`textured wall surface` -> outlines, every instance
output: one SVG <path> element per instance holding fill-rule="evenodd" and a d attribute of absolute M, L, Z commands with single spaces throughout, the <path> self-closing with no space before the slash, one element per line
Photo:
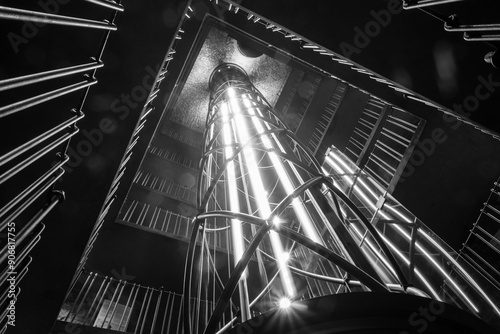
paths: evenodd
<path fill-rule="evenodd" d="M 208 83 L 210 75 L 215 67 L 224 62 L 238 64 L 246 71 L 252 82 L 264 95 L 269 102 L 274 105 L 285 82 L 291 70 L 289 66 L 277 60 L 265 55 L 254 58 L 244 56 L 238 49 L 236 40 L 230 37 L 224 32 L 212 27 L 203 45 L 183 88 L 182 92 L 172 113 L 170 119 L 175 122 L 186 126 L 201 133 L 205 126 L 209 98 Z"/>

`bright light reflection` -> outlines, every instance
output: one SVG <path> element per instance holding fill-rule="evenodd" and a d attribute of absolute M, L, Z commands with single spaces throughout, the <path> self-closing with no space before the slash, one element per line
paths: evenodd
<path fill-rule="evenodd" d="M 284 252 L 282 258 L 285 263 L 289 261 L 290 257 L 290 253 L 288 252 Z"/>
<path fill-rule="evenodd" d="M 227 176 L 230 209 L 234 212 L 239 212 L 240 210 L 239 199 L 237 189 L 235 170 L 234 161 L 231 160 L 228 165 L 226 170 Z M 233 254 L 235 262 L 238 262 L 242 257 L 244 250 L 244 242 L 242 234 L 241 221 L 237 219 L 231 219 L 231 226 L 233 246 Z M 228 113 L 228 109 L 226 104 L 221 104 L 221 111 L 223 118 L 224 125 L 223 132 L 224 144 L 226 145 L 225 150 L 225 156 L 227 160 L 234 155 L 233 148 L 229 146 L 232 142 L 232 133 L 231 135 Z"/>
<path fill-rule="evenodd" d="M 296 215 L 304 230 L 305 235 L 312 240 L 323 245 L 322 241 L 313 225 L 313 224 L 302 203 L 298 198 L 294 198 L 292 202 L 293 208 Z M 269 156 L 274 167 L 287 194 L 288 195 L 292 194 L 295 188 L 291 180 L 280 159 L 274 152 L 269 152 Z M 260 112 L 257 108 L 253 108 L 252 104 L 244 94 L 242 97 L 243 103 L 248 110 L 249 114 L 255 115 L 255 109 Z M 252 120 L 259 134 L 266 132 L 259 118 L 253 117 Z M 261 138 L 265 147 L 269 149 L 275 149 L 273 144 L 268 135 L 262 135 Z M 284 152 L 283 148 L 279 143 L 279 141 L 275 141 L 281 151 Z M 270 129 L 269 125 L 266 124 L 268 129 Z M 290 164 L 292 169 L 295 167 Z M 259 116 L 262 116 L 261 112 Z"/>
<path fill-rule="evenodd" d="M 429 260 L 450 283 L 458 294 L 470 305 L 475 312 L 479 312 L 479 310 L 471 300 L 445 270 L 425 249 L 420 243 L 416 242 L 415 243 L 416 248 Z M 326 156 L 327 163 L 338 172 L 342 174 L 345 171 L 333 161 L 332 157 L 347 170 L 353 175 L 353 170 L 347 166 L 343 160 L 335 152 L 330 151 L 329 156 Z M 448 257 L 464 274 L 466 271 L 456 263 L 442 247 L 437 244 L 434 240 L 421 230 L 418 231 L 432 242 L 439 250 L 441 255 Z M 397 216 L 407 223 L 413 223 L 408 217 L 392 206 L 386 204 L 385 208 L 389 209 Z M 391 227 L 396 230 L 410 242 L 411 242 L 411 235 L 400 226 L 394 224 L 390 224 Z M 386 243 L 409 265 L 409 261 L 401 254 L 393 244 L 382 235 L 381 235 Z M 355 185 L 354 190 L 372 207 L 376 210 L 376 207 L 361 190 L 361 194 Z M 376 197 L 375 193 L 363 181 L 358 179 L 358 183 L 362 184 L 369 193 Z M 481 290 L 473 280 L 471 280 L 474 287 L 476 287 L 483 296 L 486 297 L 485 293 Z M 352 186 L 353 182 L 348 176 L 344 175 L 344 179 Z M 488 297 L 486 299 L 489 303 L 494 306 L 496 312 L 500 314 L 500 312 Z M 390 219 L 387 215 L 379 210 L 379 214 L 386 219 Z M 434 290 L 430 289 L 435 298 L 439 300 Z M 426 286 L 430 288 L 428 281 L 424 279 L 423 281 Z M 417 270 L 414 271 L 420 276 Z"/>
<path fill-rule="evenodd" d="M 279 307 L 282 309 L 286 309 L 290 307 L 291 305 L 291 300 L 288 298 L 281 298 L 279 301 Z"/>
<path fill-rule="evenodd" d="M 267 196 L 262 196 L 265 192 L 262 178 L 259 171 L 257 160 L 252 149 L 247 148 L 242 151 L 246 163 L 245 165 L 248 171 L 250 183 L 258 205 L 260 217 L 267 219 L 270 215 L 271 211 Z M 284 249 L 280 237 L 276 232 L 270 231 L 269 235 L 271 243 L 280 271 L 280 276 L 284 288 L 289 296 L 295 296 L 295 288 L 290 270 L 285 264 L 283 257 Z M 241 115 L 241 110 L 238 103 L 234 89 L 231 86 L 227 91 L 230 98 L 228 102 L 223 104 L 228 106 L 230 112 L 235 114 L 232 128 L 240 143 L 247 143 L 251 137 L 248 131 L 247 119 Z"/>

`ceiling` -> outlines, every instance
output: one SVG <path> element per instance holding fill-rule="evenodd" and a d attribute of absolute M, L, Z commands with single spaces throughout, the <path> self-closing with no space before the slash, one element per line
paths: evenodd
<path fill-rule="evenodd" d="M 289 66 L 275 58 L 262 54 L 257 57 L 249 57 L 244 55 L 238 46 L 238 41 L 232 37 L 228 33 L 214 26 L 210 26 L 202 46 L 197 55 L 190 55 L 196 58 L 187 78 L 183 85 L 180 95 L 170 115 L 170 120 L 201 133 L 205 127 L 209 101 L 208 81 L 213 69 L 222 63 L 236 63 L 244 69 L 252 82 L 263 94 L 271 105 L 275 104 L 291 70 Z M 210 21 L 205 20 L 206 25 Z"/>

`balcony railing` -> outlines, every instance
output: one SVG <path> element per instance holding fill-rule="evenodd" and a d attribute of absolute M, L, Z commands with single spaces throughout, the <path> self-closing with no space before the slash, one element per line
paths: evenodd
<path fill-rule="evenodd" d="M 181 295 L 159 288 L 147 286 L 89 272 L 82 272 L 66 299 L 57 317 L 57 321 L 75 324 L 71 327 L 75 330 L 82 326 L 87 326 L 127 333 L 141 334 L 170 333 L 182 333 L 182 326 L 179 315 L 181 311 Z M 212 303 L 203 301 L 198 304 L 204 313 L 212 307 Z"/>
<path fill-rule="evenodd" d="M 2 49 L 2 56 L 13 58 L 5 63 L 9 78 L 0 78 L 0 116 L 2 123 L 0 130 L 3 136 L 0 158 L 0 179 L 2 198 L 0 202 L 0 232 L 6 235 L 0 246 L 0 333 L 4 333 L 8 325 L 14 325 L 15 311 L 10 307 L 19 295 L 19 283 L 26 273 L 31 260 L 30 252 L 40 240 L 45 226 L 42 222 L 46 217 L 64 198 L 64 193 L 54 188 L 65 172 L 64 168 L 69 159 L 67 152 L 71 138 L 79 131 L 75 124 L 84 117 L 83 110 L 90 87 L 97 83 L 96 71 L 104 66 L 101 59 L 110 33 L 118 29 L 114 23 L 117 13 L 125 10 L 119 1 L 105 0 L 86 0 L 93 16 L 87 18 L 0 6 L 0 20 L 7 25 L 9 21 L 16 21 L 9 27 L 19 29 L 17 22 L 23 22 L 22 37 L 13 30 L 7 33 L 7 39 L 11 42 L 12 50 Z M 26 61 L 29 57 L 22 47 L 26 46 L 44 24 L 52 27 L 43 35 L 37 36 L 37 45 L 47 50 L 53 47 L 53 41 L 58 39 L 68 28 L 73 29 L 75 40 L 97 33 L 98 43 L 87 43 L 87 37 L 80 53 L 89 60 L 83 62 L 70 59 L 68 50 L 57 50 L 66 57 L 62 59 L 52 59 L 52 63 L 58 62 L 66 65 L 43 69 L 39 68 L 29 73 L 25 70 L 34 67 Z M 75 12 L 75 5 L 67 4 L 64 12 Z M 61 2 L 53 2 L 54 6 L 62 6 Z M 107 20 L 100 19 L 104 14 Z"/>

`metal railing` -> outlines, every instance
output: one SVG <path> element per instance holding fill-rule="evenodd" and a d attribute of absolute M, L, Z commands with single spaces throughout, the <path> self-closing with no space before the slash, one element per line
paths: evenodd
<path fill-rule="evenodd" d="M 90 45 L 87 50 L 89 61 L 30 73 L 24 73 L 22 53 L 15 56 L 15 66 L 8 73 L 19 73 L 7 78 L 0 79 L 0 97 L 6 104 L 0 105 L 1 131 L 9 139 L 3 141 L 0 159 L 0 181 L 2 197 L 0 204 L 0 233 L 5 234 L 6 238 L 2 239 L 0 261 L 0 333 L 5 332 L 8 325 L 13 325 L 12 300 L 14 304 L 20 291 L 18 284 L 28 271 L 28 266 L 32 260 L 30 253 L 40 239 L 45 226 L 42 222 L 47 216 L 64 198 L 64 193 L 54 188 L 65 172 L 63 168 L 69 159 L 67 151 L 71 138 L 79 131 L 75 124 L 84 117 L 83 109 L 90 87 L 97 83 L 96 71 L 104 66 L 101 60 L 110 33 L 118 28 L 114 23 L 117 13 L 125 10 L 119 1 L 103 0 L 86 0 L 94 13 L 107 13 L 107 20 L 61 15 L 4 6 L 0 6 L 0 20 L 21 22 L 38 26 L 45 25 L 60 26 L 50 31 L 56 33 L 67 27 L 77 28 L 84 34 L 97 31 L 103 32 L 98 45 Z"/>
<path fill-rule="evenodd" d="M 460 256 L 466 258 L 480 272 L 498 288 L 500 289 L 500 195 L 500 177 L 490 190 L 490 194 L 470 232 L 460 251 Z"/>
<path fill-rule="evenodd" d="M 171 161 L 185 166 L 194 169 L 198 168 L 196 159 L 193 159 L 182 154 L 171 150 L 170 149 L 151 145 L 149 151 L 151 153 L 163 159 Z"/>
<path fill-rule="evenodd" d="M 422 131 L 425 121 L 418 117 L 394 106 L 387 105 L 375 99 L 370 99 L 367 103 L 345 149 L 345 154 L 361 168 L 366 171 L 389 191 L 393 191 L 406 164 L 410 157 Z"/>
<path fill-rule="evenodd" d="M 140 170 L 136 175 L 133 182 L 139 185 L 150 189 L 155 190 L 170 197 L 175 199 L 179 199 L 193 205 L 196 203 L 196 193 L 193 189 L 185 187 L 178 183 L 174 181 L 163 178 L 153 174 L 144 172 L 145 171 Z"/>
<path fill-rule="evenodd" d="M 183 238 L 188 238 L 190 232 L 192 227 L 191 218 L 181 215 L 177 213 L 134 200 L 129 200 L 127 199 L 122 207 L 122 214 L 119 218 L 119 220 L 145 228 L 155 230 Z"/>
<path fill-rule="evenodd" d="M 452 4 L 466 1 L 462 0 L 403 0 L 403 8 L 407 10 L 417 9 L 443 22 L 445 31 L 450 32 L 462 32 L 465 41 L 470 41 L 483 42 L 494 48 L 494 51 L 488 52 L 483 59 L 488 63 L 495 67 L 500 67 L 500 56 L 497 50 L 499 44 L 492 44 L 500 41 L 500 23 L 494 23 L 486 24 L 482 23 L 462 24 L 459 19 L 458 15 L 449 12 L 457 10 Z M 486 7 L 483 2 L 468 1 L 469 8 L 469 12 L 475 14 L 477 20 L 481 21 L 480 17 L 482 12 L 487 12 L 495 9 Z M 440 5 L 450 5 L 443 9 L 439 10 Z M 442 14 L 445 10 L 449 10 L 447 14 Z M 438 11 L 434 10 L 434 7 L 438 7 Z M 475 8 L 471 6 L 477 6 Z"/>
<path fill-rule="evenodd" d="M 87 326 L 134 334 L 183 333 L 180 315 L 182 298 L 179 294 L 164 290 L 162 287 L 158 288 L 147 286 L 89 272 L 82 272 L 67 297 L 57 317 L 58 321 L 76 324 L 72 328 L 76 329 L 80 326 Z M 213 306 L 211 302 L 201 301 L 200 306 L 207 313 Z"/>
<path fill-rule="evenodd" d="M 84 270 L 87 259 L 93 248 L 93 244 L 97 238 L 100 230 L 107 219 L 111 207 L 115 200 L 117 191 L 121 185 L 121 180 L 127 171 L 127 166 L 131 158 L 135 151 L 146 122 L 153 114 L 157 106 L 155 100 L 159 93 L 161 84 L 169 71 L 170 62 L 174 59 L 179 40 L 175 38 L 170 42 L 167 51 L 145 103 L 141 111 L 140 115 L 114 178 L 110 187 L 91 234 L 79 263 L 76 273 L 73 277 L 70 287 L 66 295 L 66 299 L 77 283 L 81 272 Z M 192 0 L 189 0 L 184 11 L 181 19 L 177 27 L 177 35 L 181 35 L 183 31 L 182 28 L 194 10 L 189 6 Z M 101 2 L 106 6 L 112 2 L 105 0 L 83 0 L 90 2 Z"/>

